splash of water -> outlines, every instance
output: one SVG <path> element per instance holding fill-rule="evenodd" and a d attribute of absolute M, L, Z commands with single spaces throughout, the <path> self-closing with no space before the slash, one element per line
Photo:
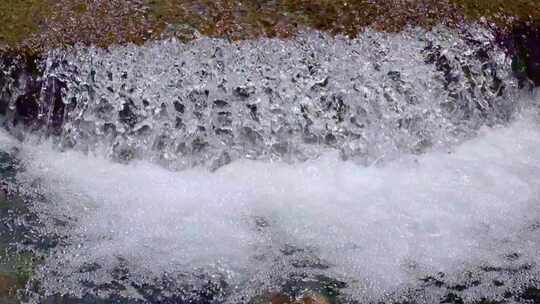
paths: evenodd
<path fill-rule="evenodd" d="M 27 178 L 42 180 L 42 191 L 49 194 L 54 203 L 44 204 L 39 212 L 52 228 L 68 236 L 67 245 L 54 254 L 45 267 L 42 279 L 49 290 L 73 292 L 87 279 L 103 283 L 114 279 L 110 273 L 122 261 L 131 273 L 129 279 L 137 281 L 142 276 L 152 277 L 164 273 L 215 273 L 244 292 L 271 286 L 273 280 L 298 271 L 329 274 L 350 282 L 351 293 L 381 294 L 417 278 L 421 273 L 442 271 L 450 273 L 467 265 L 500 265 L 507 253 L 517 251 L 529 262 L 538 263 L 537 247 L 523 242 L 522 226 L 540 216 L 537 206 L 540 183 L 540 129 L 536 123 L 523 121 L 508 128 L 482 131 L 478 138 L 456 148 L 452 153 L 436 152 L 392 162 L 381 168 L 366 168 L 338 160 L 334 154 L 298 165 L 272 164 L 250 161 L 236 162 L 213 173 L 197 170 L 175 173 L 143 161 L 128 165 L 116 164 L 99 157 L 89 157 L 74 151 L 59 153 L 46 146 L 23 147 L 27 154 Z M 90 275 L 81 269 L 94 262 L 101 267 Z M 67 222 L 66 227 L 57 227 L 57 218 Z"/>

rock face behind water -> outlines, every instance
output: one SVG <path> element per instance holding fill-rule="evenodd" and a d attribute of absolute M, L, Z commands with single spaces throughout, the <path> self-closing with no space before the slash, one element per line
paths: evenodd
<path fill-rule="evenodd" d="M 521 64 L 517 69 L 525 69 L 527 77 L 535 83 L 533 84 L 540 87 L 540 28 L 531 26 L 525 26 L 515 28 L 513 32 L 513 42 L 514 50 L 519 54 L 516 58 L 516 60 L 522 60 L 517 64 Z"/>
<path fill-rule="evenodd" d="M 12 128 L 16 127 L 33 130 L 43 130 L 50 134 L 54 134 L 57 129 L 61 126 L 64 112 L 64 106 L 61 97 L 61 91 L 63 84 L 54 77 L 43 77 L 40 66 L 40 59 L 36 57 L 10 56 L 5 56 L 0 59 L 0 114 L 4 116 L 4 120 L 9 122 L 8 127 Z"/>

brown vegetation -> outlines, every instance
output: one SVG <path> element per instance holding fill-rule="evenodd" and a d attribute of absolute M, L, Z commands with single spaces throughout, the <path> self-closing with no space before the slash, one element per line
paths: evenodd
<path fill-rule="evenodd" d="M 310 28 L 353 36 L 367 26 L 386 31 L 399 31 L 406 25 L 429 27 L 439 23 L 455 25 L 467 20 L 472 21 L 481 20 L 494 23 L 501 27 L 514 24 L 540 24 L 540 4 L 535 0 L 316 0 L 59 0 L 2 0 L 0 4 L 0 20 L 4 26 L 0 30 L 0 44 L 7 48 L 38 50 L 78 43 L 99 45 L 104 47 L 112 44 L 141 43 L 149 39 L 156 39 L 165 36 L 176 35 L 183 39 L 189 39 L 197 33 L 213 37 L 225 37 L 231 39 L 240 39 L 264 36 L 289 36 L 301 29 Z"/>

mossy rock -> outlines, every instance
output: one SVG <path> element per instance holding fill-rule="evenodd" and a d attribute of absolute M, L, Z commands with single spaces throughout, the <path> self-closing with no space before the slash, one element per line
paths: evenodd
<path fill-rule="evenodd" d="M 401 0 L 396 1 L 384 0 L 379 1 L 359 0 L 280 0 L 276 1 L 260 0 L 220 0 L 216 1 L 204 0 L 200 1 L 178 0 L 146 0 L 149 10 L 148 16 L 158 24 L 185 22 L 195 25 L 202 33 L 211 36 L 229 35 L 231 30 L 242 32 L 245 36 L 270 35 L 281 33 L 293 33 L 297 27 L 308 27 L 341 34 L 356 35 L 363 27 L 370 26 L 383 30 L 396 31 L 407 25 L 428 27 L 440 23 L 457 23 L 464 20 L 473 21 L 484 20 L 494 22 L 501 26 L 517 21 L 540 24 L 540 4 L 535 0 L 518 0 L 514 1 L 496 0 L 422 0 L 411 1 Z"/>
<path fill-rule="evenodd" d="M 516 0 L 512 1 L 498 0 L 382 0 L 378 1 L 362 0 L 206 0 L 146 0 L 130 1 L 126 0 L 108 1 L 74 0 L 2 0 L 0 4 L 0 20 L 3 25 L 0 29 L 0 45 L 16 48 L 45 49 L 78 43 L 93 44 L 105 47 L 112 44 L 141 43 L 149 39 L 157 39 L 172 26 L 180 24 L 188 25 L 204 35 L 237 39 L 265 36 L 288 36 L 303 28 L 311 28 L 354 36 L 365 27 L 369 26 L 382 30 L 397 31 L 408 25 L 428 27 L 439 23 L 457 24 L 465 20 L 473 21 L 484 20 L 504 26 L 517 22 L 528 22 L 532 26 L 540 24 L 540 4 L 535 0 Z"/>
<path fill-rule="evenodd" d="M 50 3 L 46 0 L 2 0 L 0 3 L 0 20 L 2 25 L 0 28 L 0 44 L 12 46 L 22 45 L 25 41 L 41 30 L 40 26 L 42 22 L 49 13 Z"/>
<path fill-rule="evenodd" d="M 0 302 L 3 303 L 16 303 L 17 291 L 19 289 L 17 281 L 18 280 L 14 277 L 9 275 L 1 274 L 0 275 Z"/>
<path fill-rule="evenodd" d="M 510 1 L 506 0 L 450 0 L 462 9 L 466 17 L 472 20 L 478 20 L 481 18 L 486 18 L 492 22 L 496 22 L 500 24 L 507 23 L 517 20 L 521 22 L 527 22 L 538 25 L 540 24 L 540 3 L 536 0 L 514 0 Z"/>
<path fill-rule="evenodd" d="M 10 303 L 17 303 L 17 292 L 25 288 L 27 283 L 33 274 L 37 264 L 34 255 L 30 252 L 18 252 L 16 253 L 6 253 L 1 256 L 4 271 L 0 273 L 0 302 L 3 303 L 7 302 Z M 5 271 L 7 267 L 7 271 Z"/>

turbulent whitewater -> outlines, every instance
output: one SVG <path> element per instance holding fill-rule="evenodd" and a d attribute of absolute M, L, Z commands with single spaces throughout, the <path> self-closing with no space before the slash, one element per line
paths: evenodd
<path fill-rule="evenodd" d="M 512 77 L 510 61 L 496 45 L 490 32 L 475 27 L 462 35 L 442 28 L 429 32 L 420 30 L 397 34 L 367 32 L 357 39 L 332 38 L 320 33 L 306 33 L 293 40 L 267 39 L 234 43 L 204 38 L 188 44 L 181 44 L 174 40 L 154 43 L 142 48 L 131 46 L 108 49 L 81 48 L 52 52 L 43 67 L 45 71 L 38 118 L 53 125 L 62 120 L 60 140 L 62 147 L 88 151 L 99 151 L 118 160 L 148 159 L 176 169 L 204 166 L 215 169 L 233 160 L 245 158 L 296 161 L 315 158 L 327 148 L 337 150 L 344 159 L 352 158 L 365 165 L 380 159 L 391 159 L 403 152 L 419 153 L 434 147 L 444 147 L 469 137 L 480 125 L 507 122 L 519 106 L 519 101 L 513 97 L 517 83 Z M 21 79 L 9 95 L 12 110 L 17 106 L 17 90 L 24 90 L 25 82 Z M 60 89 L 65 108 L 59 116 L 54 98 Z"/>
<path fill-rule="evenodd" d="M 12 135 L 0 132 L 0 142 L 6 152 L 15 149 L 24 166 L 17 178 L 35 198 L 32 207 L 41 220 L 43 234 L 53 234 L 61 238 L 35 276 L 45 294 L 64 293 L 80 296 L 91 293 L 103 296 L 120 296 L 149 302 L 190 300 L 204 303 L 203 289 L 208 302 L 244 303 L 265 292 L 279 292 L 292 281 L 316 281 L 323 277 L 340 283 L 341 302 L 407 297 L 430 304 L 441 299 L 451 287 L 432 287 L 429 280 L 443 273 L 446 286 L 465 286 L 458 291 L 465 302 L 503 298 L 506 291 L 535 283 L 540 261 L 540 119 L 538 115 L 538 92 L 521 91 L 511 72 L 511 61 L 497 45 L 489 31 L 474 27 L 461 32 L 438 28 L 428 32 L 414 28 L 398 35 L 368 31 L 354 40 L 309 32 L 291 40 L 265 39 L 236 43 L 204 38 L 185 44 L 173 40 L 156 42 L 143 46 L 121 46 L 106 50 L 80 47 L 51 52 L 43 66 L 44 73 L 39 118 L 46 126 L 31 133 L 26 126 L 12 122 L 18 116 L 17 99 L 26 84 L 21 80 L 3 85 L 3 97 L 9 104 L 3 124 Z M 56 88 L 63 105 L 60 117 L 50 90 Z M 21 142 L 10 139 L 13 134 L 25 139 Z M 496 280 L 510 283 L 494 286 Z M 297 296 L 309 289 L 295 290 Z"/>

